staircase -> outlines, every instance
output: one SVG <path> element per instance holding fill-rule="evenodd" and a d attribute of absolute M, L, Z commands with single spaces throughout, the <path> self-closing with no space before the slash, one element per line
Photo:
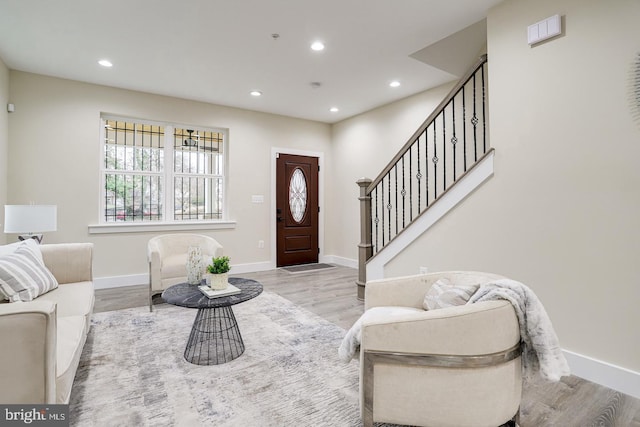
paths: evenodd
<path fill-rule="evenodd" d="M 360 186 L 361 240 L 359 253 L 358 298 L 363 299 L 366 281 L 383 278 L 384 266 L 449 211 L 492 175 L 494 151 L 488 146 L 487 87 L 487 56 L 483 55 L 460 80 L 391 161 L 374 180 L 363 178 L 356 183 Z"/>

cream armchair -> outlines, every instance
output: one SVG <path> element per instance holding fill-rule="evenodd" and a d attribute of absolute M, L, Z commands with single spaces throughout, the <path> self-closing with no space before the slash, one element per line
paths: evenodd
<path fill-rule="evenodd" d="M 152 296 L 161 293 L 169 286 L 186 281 L 186 266 L 188 249 L 192 246 L 200 246 L 203 259 L 203 272 L 212 257 L 222 256 L 223 248 L 215 239 L 201 234 L 171 234 L 161 235 L 151 238 L 148 243 L 148 255 L 150 282 L 149 293 L 149 307 L 152 312 Z"/>
<path fill-rule="evenodd" d="M 360 391 L 362 415 L 365 427 L 373 426 L 373 421 L 418 426 L 459 427 L 499 426 L 509 422 L 517 422 L 521 397 L 522 382 L 519 323 L 512 305 L 506 301 L 490 301 L 426 311 L 422 308 L 425 294 L 435 281 L 444 277 L 454 284 L 474 284 L 504 278 L 493 274 L 474 272 L 442 272 L 367 282 L 365 290 L 365 309 L 383 306 L 408 307 L 402 314 L 370 316 L 363 322 L 360 355 Z"/>

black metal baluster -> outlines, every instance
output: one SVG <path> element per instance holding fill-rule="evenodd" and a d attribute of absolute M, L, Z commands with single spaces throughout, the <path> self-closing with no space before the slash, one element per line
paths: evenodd
<path fill-rule="evenodd" d="M 451 141 L 453 148 L 453 182 L 457 181 L 456 180 L 456 146 L 457 142 L 455 122 L 455 95 L 453 99 L 452 97 L 452 129 L 453 135 Z"/>
<path fill-rule="evenodd" d="M 413 180 L 412 179 L 413 175 L 412 170 L 412 153 L 413 149 L 411 148 L 409 151 L 409 195 L 410 217 L 410 222 L 412 222 L 413 218 L 413 197 L 412 184 Z M 418 148 L 418 163 L 419 161 L 419 143 L 417 144 Z M 418 199 L 418 204 L 419 202 L 419 197 Z"/>
<path fill-rule="evenodd" d="M 474 161 L 477 161 L 477 126 L 478 122 L 476 106 L 476 75 L 474 72 L 473 77 L 473 116 L 471 120 L 473 127 L 474 151 Z"/>
<path fill-rule="evenodd" d="M 375 225 L 375 243 L 373 253 L 377 253 L 379 249 L 379 231 L 378 226 L 379 222 L 378 211 L 378 190 L 379 186 L 376 186 L 374 190 L 375 192 L 375 217 L 374 221 Z"/>
<path fill-rule="evenodd" d="M 438 196 L 437 189 L 437 165 L 438 161 L 437 152 L 437 137 L 436 126 L 437 128 L 436 120 L 434 120 L 433 123 L 433 138 L 434 155 L 432 161 L 434 165 L 434 200 L 436 200 Z"/>
<path fill-rule="evenodd" d="M 463 129 L 463 161 L 464 171 L 467 172 L 467 156 L 466 154 L 467 150 L 466 139 L 466 103 L 465 96 L 466 98 L 465 91 L 466 83 L 462 87 L 462 97 Z"/>
<path fill-rule="evenodd" d="M 390 242 L 391 240 L 391 235 L 392 237 L 391 228 L 391 211 L 392 207 L 391 200 L 391 172 L 390 170 L 387 174 L 388 184 L 387 186 L 388 190 L 388 202 L 387 206 L 388 214 L 388 223 L 389 225 L 388 230 L 389 232 L 388 237 Z M 397 191 L 396 194 L 397 196 Z"/>
<path fill-rule="evenodd" d="M 420 138 L 418 138 L 417 149 L 417 171 L 416 175 L 417 183 L 417 204 L 418 206 L 417 211 L 419 215 L 421 211 L 421 182 L 422 174 L 421 176 L 420 157 Z"/>
<path fill-rule="evenodd" d="M 446 165 L 446 129 L 446 122 L 445 118 L 446 114 L 446 105 L 441 114 L 442 115 L 443 137 L 443 184 L 442 182 L 443 188 L 443 192 L 446 191 L 447 186 Z"/>
<path fill-rule="evenodd" d="M 486 153 L 487 150 L 486 145 L 486 128 L 485 105 L 486 101 L 485 88 L 485 82 L 484 67 L 484 63 L 481 67 L 482 92 L 482 105 L 483 127 L 483 153 Z"/>
<path fill-rule="evenodd" d="M 425 209 L 428 208 L 430 202 L 429 199 L 429 171 L 428 164 L 429 166 L 428 143 L 428 127 L 424 130 L 425 142 L 425 174 L 424 172 L 425 180 L 425 188 L 426 192 L 425 197 Z"/>
<path fill-rule="evenodd" d="M 446 137 L 446 120 L 445 122 L 446 114 L 446 105 L 440 114 L 442 121 L 442 147 L 443 167 L 442 165 L 443 173 L 443 178 L 442 182 L 443 188 L 443 193 L 446 189 L 446 178 L 447 180 L 446 171 L 446 160 L 447 155 L 446 154 L 447 150 Z"/>
<path fill-rule="evenodd" d="M 385 217 L 385 211 L 384 206 L 385 208 L 384 199 L 384 176 L 381 180 L 381 191 L 382 189 L 381 198 L 381 215 L 382 221 L 381 225 L 382 233 L 382 247 L 386 246 L 385 245 L 385 227 L 384 229 L 385 223 L 384 219 Z"/>
<path fill-rule="evenodd" d="M 405 156 L 403 156 L 402 159 L 402 188 L 401 192 L 402 198 L 402 227 L 404 230 L 405 224 L 405 201 L 406 197 L 405 176 Z"/>
<path fill-rule="evenodd" d="M 398 232 L 398 219 L 399 214 L 398 213 L 399 209 L 398 196 L 399 191 L 398 190 L 398 163 L 396 163 L 394 167 L 395 183 L 395 233 L 397 236 Z"/>

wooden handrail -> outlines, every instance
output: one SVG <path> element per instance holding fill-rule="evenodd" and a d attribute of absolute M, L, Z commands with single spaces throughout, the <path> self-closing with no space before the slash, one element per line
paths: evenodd
<path fill-rule="evenodd" d="M 416 140 L 441 113 L 461 89 L 487 61 L 487 55 L 483 54 L 478 60 L 450 91 L 440 104 L 439 104 L 418 129 L 409 139 L 378 176 L 372 182 L 367 189 L 367 194 L 369 194 L 398 162 L 411 147 Z"/>
<path fill-rule="evenodd" d="M 483 160 L 491 155 L 496 150 L 493 148 L 491 148 L 485 153 L 472 165 L 463 173 L 458 177 L 457 181 L 459 181 L 472 172 L 477 166 L 481 164 Z M 419 213 L 413 220 L 414 221 L 418 220 L 422 216 L 426 214 L 435 204 L 431 204 Z M 438 196 L 438 200 L 447 194 L 447 193 L 451 191 L 452 187 L 449 187 L 442 193 Z M 394 237 L 394 239 L 401 235 L 409 227 L 405 227 L 397 233 Z M 376 252 L 375 255 L 379 254 L 387 248 L 389 242 Z M 371 258 L 371 254 L 367 256 L 364 263 L 366 265 Z"/>

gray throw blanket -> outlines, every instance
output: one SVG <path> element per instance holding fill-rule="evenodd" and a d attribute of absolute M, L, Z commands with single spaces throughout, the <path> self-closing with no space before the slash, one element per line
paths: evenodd
<path fill-rule="evenodd" d="M 468 303 L 493 300 L 506 300 L 510 301 L 516 312 L 519 321 L 521 340 L 523 344 L 522 362 L 523 366 L 523 377 L 529 378 L 537 372 L 542 378 L 552 381 L 558 381 L 561 377 L 570 375 L 570 369 L 559 345 L 558 339 L 550 320 L 542 304 L 532 290 L 520 282 L 508 279 L 502 279 L 483 284 L 471 298 Z"/>

